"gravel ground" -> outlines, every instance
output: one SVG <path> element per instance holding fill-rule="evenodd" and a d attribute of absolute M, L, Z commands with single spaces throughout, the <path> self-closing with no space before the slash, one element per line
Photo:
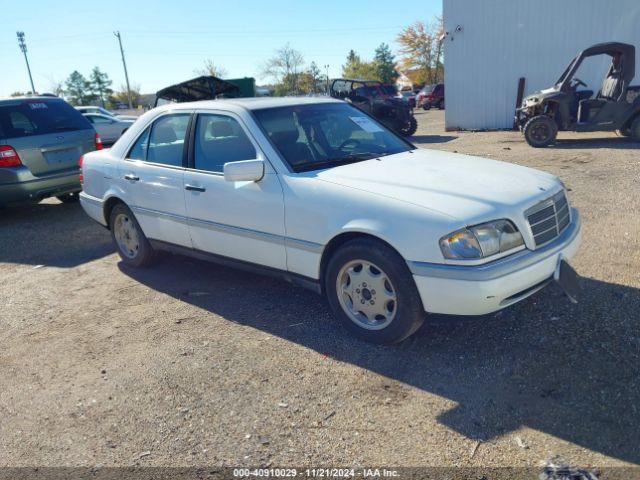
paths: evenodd
<path fill-rule="evenodd" d="M 172 255 L 150 270 L 132 271 L 120 264 L 107 231 L 92 223 L 77 205 L 60 204 L 55 200 L 0 211 L 0 305 L 0 466 L 256 465 L 524 466 L 536 467 L 555 454 L 578 466 L 627 466 L 640 464 L 640 402 L 638 321 L 640 309 L 640 158 L 637 147 L 628 140 L 605 134 L 584 135 L 562 134 L 556 147 L 536 150 L 527 146 L 517 132 L 444 132 L 442 111 L 417 112 L 420 127 L 414 141 L 424 147 L 486 156 L 543 169 L 559 175 L 571 190 L 570 201 L 582 211 L 584 247 L 572 263 L 583 277 L 583 302 L 572 306 L 554 286 L 498 314 L 474 319 L 432 317 L 414 337 L 398 346 L 373 346 L 352 338 L 332 318 L 324 302 L 314 294 L 281 282 Z"/>

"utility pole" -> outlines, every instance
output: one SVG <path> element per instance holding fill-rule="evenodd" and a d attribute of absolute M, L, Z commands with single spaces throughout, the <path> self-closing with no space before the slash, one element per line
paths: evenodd
<path fill-rule="evenodd" d="M 36 93 L 29 64 L 27 56 L 27 47 L 25 41 L 25 34 L 21 31 L 17 31 L 17 36 L 20 49 L 23 52 L 28 72 L 30 81 L 32 94 Z"/>
<path fill-rule="evenodd" d="M 120 31 L 116 32 L 113 32 L 118 39 L 124 70 L 127 89 L 127 93 L 129 106 L 129 109 L 133 109 L 130 86 L 125 59 L 121 38 Z"/>
<path fill-rule="evenodd" d="M 330 94 L 329 79 L 329 65 L 327 64 L 328 65 L 324 65 L 324 67 L 326 70 L 326 92 L 328 96 Z"/>

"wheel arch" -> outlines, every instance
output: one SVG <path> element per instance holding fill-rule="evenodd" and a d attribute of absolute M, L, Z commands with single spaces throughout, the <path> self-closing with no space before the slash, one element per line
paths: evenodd
<path fill-rule="evenodd" d="M 105 200 L 103 207 L 103 213 L 107 229 L 111 229 L 109 223 L 111 213 L 113 209 L 116 205 L 121 203 L 126 205 L 126 202 L 116 195 L 112 195 Z"/>
<path fill-rule="evenodd" d="M 344 231 L 334 236 L 325 246 L 322 252 L 319 271 L 319 281 L 323 295 L 325 292 L 324 282 L 327 265 L 332 257 L 342 246 L 351 241 L 358 239 L 368 239 L 380 242 L 400 255 L 400 257 L 404 258 L 400 252 L 391 244 L 381 236 L 375 233 L 362 230 L 351 230 L 347 231 Z"/>

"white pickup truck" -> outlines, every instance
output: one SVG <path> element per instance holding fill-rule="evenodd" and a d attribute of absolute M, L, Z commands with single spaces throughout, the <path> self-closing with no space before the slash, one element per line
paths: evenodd
<path fill-rule="evenodd" d="M 395 343 L 411 335 L 422 324 L 426 312 L 465 315 L 487 314 L 513 304 L 538 291 L 555 278 L 572 299 L 576 296 L 577 277 L 567 262 L 577 251 L 580 241 L 580 221 L 577 211 L 569 206 L 563 184 L 553 175 L 508 163 L 418 148 L 345 102 L 320 98 L 259 98 L 168 104 L 145 113 L 110 149 L 86 154 L 81 162 L 83 189 L 80 200 L 89 216 L 110 229 L 121 258 L 127 265 L 148 266 L 159 249 L 235 265 L 255 272 L 275 274 L 325 295 L 336 316 L 355 334 L 371 342 Z"/>

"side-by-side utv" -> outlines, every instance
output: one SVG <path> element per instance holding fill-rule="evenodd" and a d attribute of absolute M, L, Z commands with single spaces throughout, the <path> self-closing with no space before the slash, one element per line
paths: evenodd
<path fill-rule="evenodd" d="M 417 122 L 409 105 L 402 100 L 395 97 L 395 93 L 391 95 L 385 91 L 381 82 L 369 80 L 351 79 L 334 79 L 329 91 L 332 97 L 344 100 L 372 116 L 389 128 L 404 136 L 410 136 L 416 133 L 417 127 Z"/>
<path fill-rule="evenodd" d="M 534 147 L 544 147 L 553 144 L 559 131 L 591 132 L 596 131 L 617 131 L 624 136 L 629 136 L 640 142 L 640 87 L 629 86 L 635 75 L 635 49 L 633 45 L 615 42 L 608 42 L 595 45 L 579 53 L 571 62 L 553 87 L 533 93 L 524 99 L 521 107 L 516 110 L 516 125 L 521 129 L 527 142 Z M 594 90 L 579 90 L 579 87 L 588 88 L 585 82 L 574 76 L 584 59 L 598 55 L 608 55 L 611 59 L 611 65 L 600 89 L 594 97 Z"/>

